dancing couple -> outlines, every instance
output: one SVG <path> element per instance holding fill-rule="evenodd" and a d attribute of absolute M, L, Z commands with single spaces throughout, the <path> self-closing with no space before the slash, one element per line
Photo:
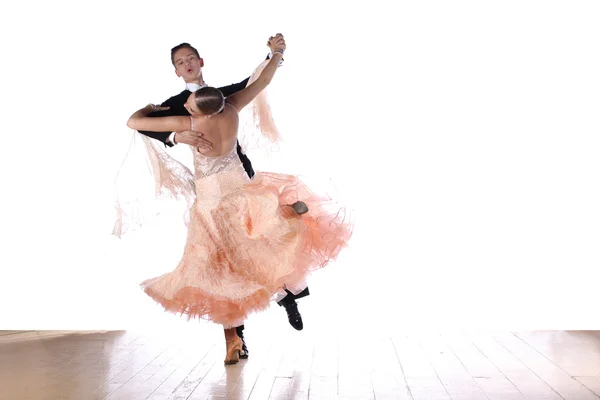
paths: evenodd
<path fill-rule="evenodd" d="M 252 107 L 261 132 L 272 138 L 277 134 L 263 90 L 269 85 L 282 61 L 286 46 L 283 35 L 278 34 L 267 41 L 271 53 L 249 78 L 237 84 L 219 88 L 206 85 L 202 75 L 203 59 L 191 45 L 184 43 L 172 49 L 171 56 L 176 74 L 186 82 L 186 90 L 159 105 L 149 105 L 135 112 L 126 123 L 128 127 L 171 146 L 180 143 L 188 145 L 193 153 L 194 174 L 187 182 L 171 180 L 170 185 L 178 192 L 193 191 L 193 204 L 189 210 L 187 239 L 181 260 L 173 271 L 145 281 L 141 285 L 144 292 L 170 312 L 186 314 L 190 318 L 205 318 L 223 326 L 226 340 L 226 364 L 232 364 L 249 355 L 243 339 L 244 320 L 253 312 L 265 310 L 273 300 L 286 309 L 290 324 L 298 330 L 302 329 L 302 320 L 295 301 L 309 294 L 306 279 L 310 272 L 323 267 L 345 247 L 352 233 L 351 224 L 340 206 L 332 210 L 327 197 L 316 194 L 295 176 L 268 172 L 254 172 L 249 159 L 242 151 L 238 138 L 241 125 L 239 114 L 245 107 Z M 162 156 L 155 158 L 162 168 L 169 169 L 171 165 Z"/>

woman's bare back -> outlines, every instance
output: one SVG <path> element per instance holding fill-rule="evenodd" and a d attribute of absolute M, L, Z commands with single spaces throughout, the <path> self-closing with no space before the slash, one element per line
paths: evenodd
<path fill-rule="evenodd" d="M 207 157 L 218 157 L 227 153 L 236 146 L 239 123 L 239 119 L 237 111 L 232 105 L 226 102 L 223 110 L 221 113 L 213 115 L 208 118 L 202 116 L 198 117 L 191 117 L 192 126 L 191 130 L 201 132 L 206 140 L 212 143 L 212 148 L 209 150 L 199 149 L 194 149 Z"/>

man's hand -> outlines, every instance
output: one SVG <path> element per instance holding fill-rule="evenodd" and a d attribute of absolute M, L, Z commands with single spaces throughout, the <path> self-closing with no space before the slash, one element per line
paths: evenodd
<path fill-rule="evenodd" d="M 212 143 L 207 140 L 203 138 L 203 133 L 189 130 L 185 130 L 187 131 L 177 132 L 174 139 L 176 143 L 183 143 L 189 145 L 193 147 L 200 148 L 206 150 L 212 150 Z"/>
<path fill-rule="evenodd" d="M 267 43 L 267 45 L 271 50 L 273 55 L 276 52 L 280 52 L 282 55 L 286 48 L 285 40 L 282 34 L 280 33 L 279 33 L 274 36 L 270 37 Z"/>

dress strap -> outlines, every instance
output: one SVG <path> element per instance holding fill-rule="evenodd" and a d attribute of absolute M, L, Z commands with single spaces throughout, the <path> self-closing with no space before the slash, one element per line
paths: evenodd
<path fill-rule="evenodd" d="M 194 128 L 194 121 L 192 116 L 190 116 L 191 128 L 192 131 L 196 130 Z"/>
<path fill-rule="evenodd" d="M 228 105 L 233 108 L 236 112 L 237 113 L 239 114 L 239 110 L 234 106 L 230 103 L 226 101 L 225 104 Z"/>

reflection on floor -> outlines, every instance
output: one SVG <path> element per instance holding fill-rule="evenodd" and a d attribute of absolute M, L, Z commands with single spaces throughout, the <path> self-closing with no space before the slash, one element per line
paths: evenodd
<path fill-rule="evenodd" d="M 600 331 L 539 331 L 517 332 L 477 331 L 441 331 L 360 333 L 308 330 L 297 332 L 288 326 L 262 330 L 245 328 L 251 357 L 233 366 L 224 366 L 225 345 L 223 335 L 217 326 L 203 324 L 175 331 L 149 332 L 115 331 L 100 332 L 0 331 L 0 400 L 37 399 L 261 399 L 578 399 L 600 399 Z"/>

